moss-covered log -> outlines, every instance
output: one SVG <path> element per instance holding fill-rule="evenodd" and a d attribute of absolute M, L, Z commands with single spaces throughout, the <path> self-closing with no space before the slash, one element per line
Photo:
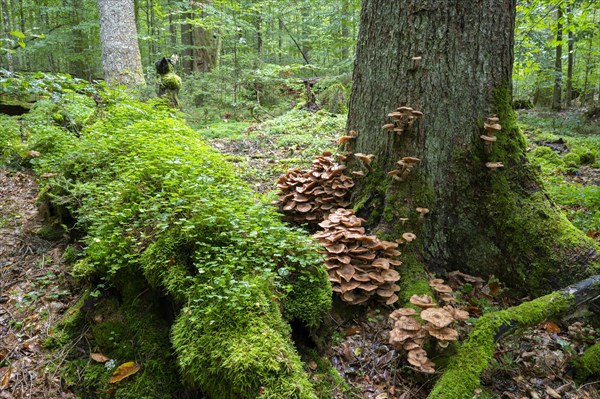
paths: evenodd
<path fill-rule="evenodd" d="M 40 156 L 31 161 L 37 173 L 51 173 L 43 182 L 48 198 L 66 207 L 77 220 L 79 228 L 85 231 L 86 257 L 74 266 L 73 274 L 89 281 L 99 281 L 120 293 L 123 303 L 153 301 L 146 288 L 152 286 L 152 293 L 164 295 L 173 308 L 175 320 L 170 328 L 172 350 L 145 348 L 145 352 L 154 353 L 153 364 L 170 361 L 174 352 L 181 373 L 188 385 L 199 388 L 215 399 L 261 398 L 282 399 L 315 399 L 316 395 L 292 342 L 289 320 L 297 320 L 308 326 L 317 325 L 331 304 L 331 290 L 320 254 L 310 237 L 283 224 L 273 210 L 261 204 L 236 176 L 220 154 L 210 148 L 160 100 L 142 104 L 119 94 L 111 94 L 111 104 L 76 137 L 52 118 L 52 107 L 40 101 L 23 121 L 31 133 L 30 144 L 39 149 Z M 151 378 L 144 378 L 146 398 L 164 397 L 158 377 L 154 389 Z M 146 326 L 133 320 L 149 315 L 128 310 L 127 325 Z M 131 361 L 115 351 L 115 357 L 122 361 Z M 165 298 L 155 298 L 155 302 L 165 302 Z M 121 384 L 119 389 L 127 390 L 127 384 Z M 164 321 L 171 322 L 169 314 Z"/>
<path fill-rule="evenodd" d="M 496 341 L 504 334 L 514 328 L 533 326 L 551 317 L 560 315 L 600 295 L 600 274 L 561 290 L 505 310 L 489 313 L 479 318 L 473 330 L 452 360 L 427 399 L 469 399 L 474 396 L 474 392 L 480 385 L 480 374 L 484 371 L 493 355 Z"/>

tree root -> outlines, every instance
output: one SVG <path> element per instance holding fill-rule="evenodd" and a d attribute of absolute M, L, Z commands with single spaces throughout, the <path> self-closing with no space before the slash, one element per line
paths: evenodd
<path fill-rule="evenodd" d="M 478 320 L 473 330 L 452 360 L 442 376 L 438 381 L 429 395 L 427 399 L 471 399 L 476 388 L 480 387 L 480 375 L 485 369 L 494 352 L 495 344 L 504 334 L 517 327 L 525 327 L 535 325 L 553 316 L 561 314 L 600 297 L 600 275 L 596 275 L 566 288 L 536 299 L 508 309 L 486 314 Z"/>

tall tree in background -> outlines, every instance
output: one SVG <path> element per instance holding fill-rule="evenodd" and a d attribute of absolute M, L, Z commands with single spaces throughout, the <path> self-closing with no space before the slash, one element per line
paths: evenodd
<path fill-rule="evenodd" d="M 6 38 L 8 39 L 11 30 L 10 27 L 10 21 L 8 11 L 8 0 L 0 0 L 0 5 L 3 23 L 3 28 Z M 13 70 L 13 62 L 12 49 L 9 49 L 6 53 L 7 66 L 10 72 Z M 7 40 L 9 43 L 11 42 Z"/>
<path fill-rule="evenodd" d="M 98 0 L 98 4 L 102 53 L 102 64 L 106 80 L 109 85 L 124 85 L 128 86 L 144 84 L 145 82 L 142 70 L 141 58 L 137 38 L 137 33 L 133 0 Z"/>
<path fill-rule="evenodd" d="M 375 155 L 370 171 L 357 185 L 355 200 L 359 214 L 370 215 L 369 224 L 382 234 L 396 238 L 406 231 L 416 232 L 418 239 L 404 250 L 405 275 L 421 271 L 424 264 L 434 271 L 459 269 L 476 274 L 494 274 L 506 282 L 530 294 L 540 293 L 592 274 L 592 265 L 598 266 L 597 247 L 579 231 L 549 202 L 531 165 L 527 163 L 525 138 L 518 129 L 511 105 L 511 85 L 516 1 L 479 0 L 475 2 L 414 0 L 391 2 L 387 0 L 366 0 L 363 6 L 347 128 L 358 133 L 348 150 Z M 400 106 L 409 106 L 425 114 L 400 135 L 381 128 L 392 120 L 386 115 Z M 486 151 L 481 136 L 486 134 L 483 121 L 496 114 L 502 127 L 490 151 Z M 397 181 L 387 172 L 397 173 L 399 160 L 404 157 L 416 157 L 421 161 L 403 181 Z M 418 206 L 430 209 L 429 217 L 421 218 L 415 210 Z M 501 162 L 505 166 L 497 170 L 488 162 Z M 351 168 L 362 167 L 360 161 L 352 161 Z M 401 223 L 399 218 L 409 218 L 408 223 Z"/>
<path fill-rule="evenodd" d="M 562 43 L 563 37 L 562 33 L 563 25 L 563 14 L 561 5 L 558 5 L 557 10 L 557 31 L 556 38 L 555 69 L 555 75 L 553 92 L 553 96 L 552 109 L 559 111 L 561 110 L 562 86 Z"/>

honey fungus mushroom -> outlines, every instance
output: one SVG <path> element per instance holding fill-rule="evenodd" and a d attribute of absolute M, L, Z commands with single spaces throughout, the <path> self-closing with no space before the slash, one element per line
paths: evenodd
<path fill-rule="evenodd" d="M 344 174 L 346 167 L 335 162 L 329 151 L 314 159 L 311 170 L 303 170 L 295 169 L 280 177 L 276 184 L 279 191 L 279 199 L 275 202 L 288 221 L 298 223 L 309 223 L 316 224 L 322 221 L 325 216 L 335 209 L 350 205 L 350 189 L 355 185 L 351 177 Z"/>
<path fill-rule="evenodd" d="M 416 210 L 420 215 L 419 214 L 419 218 L 423 218 L 429 213 L 429 209 L 427 208 L 421 207 L 417 207 Z"/>
<path fill-rule="evenodd" d="M 401 253 L 396 250 L 398 244 L 381 240 L 375 236 L 367 235 L 362 224 L 366 221 L 356 216 L 352 210 L 340 208 L 328 215 L 326 219 L 318 225 L 324 229 L 313 236 L 324 246 L 324 251 L 327 256 L 325 263 L 333 290 L 341 295 L 342 300 L 351 304 L 360 304 L 366 302 L 373 297 L 387 304 L 392 304 L 398 300 L 396 293 L 401 289 L 396 283 L 400 278 L 400 274 L 393 268 L 402 265 L 400 261 L 393 258 Z"/>
<path fill-rule="evenodd" d="M 383 128 L 396 133 L 400 135 L 405 131 L 410 129 L 416 120 L 423 117 L 423 113 L 410 107 L 406 106 L 400 106 L 396 111 L 390 112 L 387 116 L 393 119 L 393 123 L 384 124 Z"/>
<path fill-rule="evenodd" d="M 504 164 L 501 162 L 487 162 L 485 165 L 486 167 L 492 171 L 494 171 L 496 170 L 504 167 Z"/>

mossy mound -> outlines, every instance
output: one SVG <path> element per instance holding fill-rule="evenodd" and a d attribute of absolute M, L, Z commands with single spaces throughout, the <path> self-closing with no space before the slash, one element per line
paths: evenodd
<path fill-rule="evenodd" d="M 104 94 L 105 107 L 95 112 L 75 134 L 54 118 L 56 111 L 47 103 L 39 103 L 24 121 L 31 134 L 30 145 L 40 149 L 40 156 L 31 162 L 38 174 L 46 173 L 43 190 L 48 200 L 66 208 L 77 221 L 77 227 L 85 232 L 86 256 L 75 267 L 78 278 L 114 288 L 121 298 L 117 319 L 111 317 L 93 325 L 94 343 L 122 361 L 128 361 L 128 346 L 109 344 L 133 337 L 145 337 L 150 330 L 163 331 L 152 338 L 143 353 L 157 354 L 141 365 L 152 376 L 160 370 L 149 366 L 158 362 L 170 363 L 170 352 L 176 354 L 181 373 L 189 384 L 201 388 L 213 398 L 315 398 L 312 386 L 290 339 L 290 328 L 283 318 L 303 321 L 306 326 L 316 326 L 330 306 L 331 289 L 315 243 L 302 232 L 285 227 L 273 210 L 260 204 L 249 189 L 235 176 L 231 167 L 192 130 L 161 99 L 145 103 L 133 101 L 123 93 Z M 143 300 L 150 310 L 157 306 L 164 294 L 175 309 L 175 320 L 170 331 L 172 351 L 164 347 L 170 322 L 159 327 L 160 309 L 149 313 L 136 306 Z M 144 398 L 165 397 L 177 376 L 169 372 L 169 382 L 164 384 L 154 377 L 144 380 Z M 89 380 L 99 393 L 104 374 L 98 371 Z M 105 335 L 108 330 L 118 332 L 118 338 Z"/>

